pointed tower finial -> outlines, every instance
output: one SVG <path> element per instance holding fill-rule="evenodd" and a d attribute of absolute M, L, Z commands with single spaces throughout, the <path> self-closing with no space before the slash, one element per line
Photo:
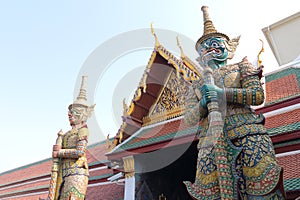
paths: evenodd
<path fill-rule="evenodd" d="M 211 37 L 223 37 L 228 41 L 230 40 L 228 36 L 225 34 L 218 32 L 217 31 L 214 26 L 212 21 L 209 15 L 208 8 L 208 6 L 202 6 L 201 9 L 203 13 L 203 21 L 204 25 L 203 34 L 198 40 L 196 44 L 196 50 L 197 50 L 200 43 L 207 39 Z"/>
<path fill-rule="evenodd" d="M 151 32 L 155 38 L 155 47 L 157 47 L 161 45 L 159 42 L 158 38 L 155 32 L 153 27 L 153 23 L 151 21 L 150 27 L 151 25 Z"/>
<path fill-rule="evenodd" d="M 73 104 L 74 105 L 81 105 L 87 107 L 89 107 L 87 103 L 86 90 L 86 88 L 87 76 L 82 76 L 82 80 L 80 90 L 78 95 L 76 99 Z"/>
<path fill-rule="evenodd" d="M 182 47 L 179 40 L 179 39 L 178 35 L 176 38 L 177 42 L 177 46 L 179 47 L 181 54 L 181 58 L 185 58 L 185 55 Z"/>
<path fill-rule="evenodd" d="M 208 12 L 208 6 L 202 6 L 201 11 L 202 9 L 203 15 L 204 26 L 203 35 L 206 35 L 211 33 L 215 33 L 218 31 L 215 28 L 211 19 Z"/>

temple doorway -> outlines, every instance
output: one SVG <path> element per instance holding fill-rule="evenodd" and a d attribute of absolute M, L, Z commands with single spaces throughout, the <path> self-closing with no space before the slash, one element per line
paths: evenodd
<path fill-rule="evenodd" d="M 195 178 L 195 174 L 197 159 L 197 143 L 195 141 L 187 145 L 186 144 L 169 147 L 160 150 L 157 154 L 152 154 L 148 156 L 144 154 L 140 154 L 135 156 L 135 167 L 138 169 L 137 172 L 142 171 L 141 173 L 136 173 L 135 175 L 136 184 L 135 200 L 160 200 L 159 196 L 164 196 L 168 200 L 192 200 L 187 191 L 183 181 L 189 181 L 194 182 Z M 153 170 L 148 167 L 153 165 L 154 162 L 158 162 L 166 166 L 153 171 Z M 178 158 L 168 164 L 163 162 L 166 160 L 170 161 L 170 157 L 174 154 L 174 158 L 178 156 Z M 180 156 L 175 153 L 173 152 L 181 152 Z M 161 197 L 162 200 L 165 199 Z"/>

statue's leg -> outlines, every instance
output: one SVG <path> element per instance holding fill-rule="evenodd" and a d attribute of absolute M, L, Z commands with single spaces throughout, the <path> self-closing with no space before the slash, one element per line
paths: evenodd
<path fill-rule="evenodd" d="M 191 197 L 195 199 L 203 200 L 208 199 L 219 199 L 220 197 L 220 193 L 218 183 L 217 168 L 211 154 L 211 148 L 201 148 L 198 153 L 197 166 L 195 181 L 194 183 L 191 183 L 187 181 L 184 182 Z"/>
<path fill-rule="evenodd" d="M 64 178 L 64 182 L 62 187 L 61 190 L 60 200 L 69 200 L 71 196 L 72 198 L 73 199 L 80 200 L 84 200 L 86 192 L 88 181 L 88 177 L 83 175 L 72 175 Z"/>
<path fill-rule="evenodd" d="M 247 196 L 247 199 L 284 199 L 283 195 L 284 193 L 280 189 L 280 182 L 282 181 L 282 177 L 281 168 L 278 164 L 275 155 L 272 142 L 268 135 L 263 135 L 257 134 L 255 135 L 248 135 L 242 138 L 239 138 L 234 141 L 234 144 L 239 147 L 242 147 L 242 151 L 238 161 L 237 160 L 238 165 L 237 166 L 241 171 L 241 180 L 239 187 L 240 193 L 245 196 Z"/>
<path fill-rule="evenodd" d="M 243 176 L 243 171 L 242 173 L 243 165 L 242 158 L 242 154 L 238 154 L 240 155 L 238 156 L 235 165 L 235 172 L 238 177 L 237 180 L 237 187 L 239 200 L 247 199 L 246 186 L 246 182 Z"/>

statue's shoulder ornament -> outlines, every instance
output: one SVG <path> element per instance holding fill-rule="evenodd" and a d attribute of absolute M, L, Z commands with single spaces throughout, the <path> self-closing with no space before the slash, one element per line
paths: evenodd
<path fill-rule="evenodd" d="M 89 135 L 89 132 L 87 127 L 83 127 L 79 129 L 78 132 L 78 140 L 85 140 L 83 139 L 87 140 Z"/>
<path fill-rule="evenodd" d="M 241 72 L 241 76 L 243 80 L 244 79 L 250 76 L 254 76 L 255 75 L 259 76 L 260 79 L 262 76 L 263 70 L 263 66 L 257 67 L 255 66 L 246 59 L 243 59 L 243 61 L 239 63 L 239 67 Z"/>
<path fill-rule="evenodd" d="M 231 73 L 234 73 L 240 70 L 239 68 L 239 64 L 237 63 L 233 63 L 235 64 L 230 64 L 225 66 L 218 69 L 218 73 L 222 76 L 220 77 L 225 77 L 227 75 Z"/>
<path fill-rule="evenodd" d="M 240 79 L 240 71 L 238 63 L 233 64 L 227 65 L 218 69 L 214 75 L 215 79 L 215 83 L 220 87 L 224 87 L 222 86 L 229 87 L 239 87 Z"/>

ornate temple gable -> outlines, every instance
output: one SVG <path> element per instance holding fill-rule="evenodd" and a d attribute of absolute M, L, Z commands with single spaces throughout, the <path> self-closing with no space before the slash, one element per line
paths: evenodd
<path fill-rule="evenodd" d="M 179 45 L 182 55 L 180 60 L 167 50 L 160 44 L 156 35 L 152 28 L 152 32 L 155 38 L 155 46 L 145 70 L 131 102 L 128 106 L 124 104 L 124 110 L 122 118 L 123 122 L 119 130 L 114 139 L 113 144 L 110 145 L 110 149 L 119 144 L 130 136 L 142 127 L 150 123 L 150 121 L 155 122 L 152 120 L 146 119 L 152 112 L 152 117 L 156 116 L 157 117 L 162 113 L 167 113 L 169 118 L 175 117 L 181 115 L 182 110 L 178 107 L 183 106 L 182 100 L 178 96 L 178 91 L 176 94 L 174 85 L 165 87 L 168 82 L 175 82 L 180 87 L 185 86 L 190 82 L 201 79 L 201 75 L 197 66 L 189 58 L 184 55 L 180 45 Z M 159 104 L 158 100 L 162 94 L 164 98 L 170 95 L 174 95 L 173 100 L 169 101 L 170 105 L 163 105 L 163 103 L 167 103 L 166 99 Z M 181 77 L 182 80 L 178 79 L 170 78 L 170 72 L 173 71 L 175 77 Z M 161 107 L 168 106 L 168 110 L 164 111 L 153 105 L 156 105 Z M 174 99 L 180 99 L 181 102 L 176 104 L 176 110 L 172 109 L 175 108 Z M 169 89 L 173 88 L 172 91 L 163 90 L 164 87 Z M 159 121 L 163 120 L 168 118 L 160 118 Z M 181 84 L 183 80 L 184 84 Z"/>
<path fill-rule="evenodd" d="M 149 115 L 144 118 L 143 121 L 143 126 L 144 126 L 176 117 L 177 117 L 183 114 L 184 109 L 185 105 L 185 97 L 187 96 L 189 89 L 189 85 L 191 84 L 185 80 L 184 80 L 182 76 L 178 76 L 175 71 L 172 71 L 169 76 L 165 86 L 156 102 L 152 107 L 149 112 Z"/>

